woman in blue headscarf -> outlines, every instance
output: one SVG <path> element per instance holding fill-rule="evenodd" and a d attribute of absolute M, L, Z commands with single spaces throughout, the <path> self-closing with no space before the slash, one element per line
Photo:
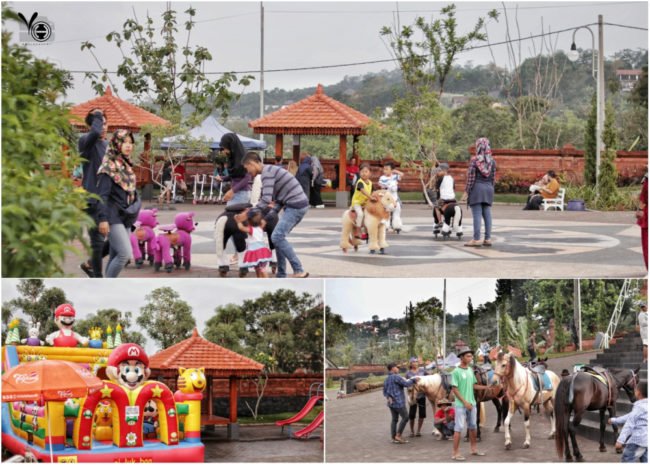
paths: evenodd
<path fill-rule="evenodd" d="M 463 200 L 466 200 L 472 211 L 473 221 L 473 239 L 463 245 L 470 247 L 491 246 L 491 231 L 492 227 L 491 206 L 493 202 L 496 167 L 496 163 L 492 156 L 489 139 L 485 138 L 480 138 L 476 141 L 475 148 L 476 146 L 475 154 L 470 161 L 467 176 L 467 181 Z M 481 217 L 485 225 L 485 231 L 484 240 L 480 242 L 481 226 Z"/>

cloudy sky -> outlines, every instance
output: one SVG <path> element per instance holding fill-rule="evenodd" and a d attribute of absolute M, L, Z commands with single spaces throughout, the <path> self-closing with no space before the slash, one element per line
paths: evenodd
<path fill-rule="evenodd" d="M 377 315 L 382 319 L 387 317 L 400 318 L 404 316 L 405 307 L 411 302 L 415 303 L 435 297 L 443 301 L 443 279 L 426 278 L 418 279 L 410 278 L 408 279 L 328 279 L 325 283 L 325 301 L 334 313 L 342 315 L 344 321 L 353 323 L 371 320 L 372 315 Z M 467 313 L 467 298 L 471 297 L 474 306 L 493 300 L 495 296 L 496 279 L 447 279 L 447 311 L 451 314 Z"/>
<path fill-rule="evenodd" d="M 437 12 L 448 2 L 290 2 L 266 1 L 265 6 L 265 89 L 282 88 L 289 89 L 336 83 L 344 77 L 396 68 L 392 62 L 312 70 L 270 72 L 281 69 L 345 64 L 390 59 L 391 54 L 379 34 L 381 27 L 393 25 L 398 18 L 402 25 L 411 23 L 416 16 L 437 17 Z M 39 56 L 48 58 L 63 68 L 75 72 L 75 89 L 68 94 L 71 102 L 77 103 L 95 97 L 89 83 L 79 71 L 100 69 L 89 52 L 79 50 L 83 41 L 92 41 L 101 65 L 109 70 L 116 70 L 121 56 L 114 44 L 106 42 L 105 35 L 112 31 L 119 31 L 125 20 L 136 15 L 141 21 L 148 13 L 158 24 L 165 2 L 10 2 L 16 10 L 28 18 L 36 11 L 54 24 L 55 38 L 50 45 L 36 45 L 29 47 Z M 209 72 L 237 71 L 258 71 L 260 67 L 260 2 L 204 2 L 192 2 L 197 12 L 191 43 L 208 47 L 214 61 L 206 67 Z M 551 34 L 556 48 L 566 50 L 570 47 L 572 30 L 579 26 L 596 23 L 599 14 L 604 15 L 605 22 L 647 28 L 648 3 L 624 1 L 584 2 L 523 2 L 505 2 L 510 24 L 514 23 L 515 9 L 523 38 L 544 32 L 568 31 Z M 609 56 L 624 48 L 647 48 L 647 31 L 611 26 L 605 26 L 605 55 Z M 492 8 L 503 9 L 500 2 L 456 2 L 459 32 L 466 32 Z M 493 60 L 487 48 L 465 52 L 458 56 L 458 63 L 486 64 Z M 502 42 L 506 37 L 506 22 L 502 11 L 499 23 L 490 22 L 487 27 L 490 43 Z M 591 49 L 591 37 L 585 29 L 577 33 L 576 41 L 579 48 Z M 498 65 L 506 65 L 506 46 L 494 45 L 493 50 Z M 533 54 L 533 40 L 522 41 L 521 53 L 523 58 Z M 190 3 L 172 2 L 173 8 L 180 12 L 185 11 Z M 256 92 L 259 88 L 259 78 L 248 88 Z M 17 33 L 19 24 L 9 23 L 8 29 Z M 179 17 L 179 29 L 183 29 L 185 15 Z M 123 91 L 119 94 L 124 99 L 130 96 Z M 539 39 L 534 43 L 539 50 Z M 597 35 L 597 27 L 591 27 Z"/>
<path fill-rule="evenodd" d="M 100 309 L 114 308 L 124 311 L 132 311 L 134 321 L 138 314 L 139 308 L 145 305 L 145 296 L 158 287 L 170 286 L 190 305 L 200 333 L 203 333 L 205 321 L 212 317 L 217 306 L 233 303 L 238 304 L 247 299 L 254 299 L 266 292 L 273 292 L 279 289 L 289 289 L 298 293 L 307 292 L 313 295 L 323 295 L 322 280 L 315 279 L 299 280 L 265 280 L 173 279 L 169 280 L 159 279 L 118 279 L 114 280 L 68 279 L 44 279 L 46 288 L 57 287 L 63 289 L 67 297 L 75 308 L 78 317 L 83 317 Z M 2 279 L 2 299 L 4 303 L 20 295 L 16 289 L 19 279 Z M 151 354 L 157 349 L 151 342 L 146 348 Z M 146 337 L 148 334 L 134 324 Z"/>

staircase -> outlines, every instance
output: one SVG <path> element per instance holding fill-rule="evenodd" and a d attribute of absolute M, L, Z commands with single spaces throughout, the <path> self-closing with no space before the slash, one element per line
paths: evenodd
<path fill-rule="evenodd" d="M 642 343 L 639 333 L 633 333 L 619 340 L 603 352 L 598 354 L 595 359 L 590 360 L 590 365 L 598 365 L 608 368 L 625 368 L 634 369 L 642 365 L 642 369 L 639 372 L 639 380 L 647 382 L 647 366 L 643 366 Z M 597 411 L 586 412 L 577 431 L 578 433 L 591 439 L 598 441 L 600 436 L 600 418 L 598 410 Z M 633 408 L 625 391 L 622 388 L 618 393 L 618 398 L 616 404 L 616 415 L 619 416 L 626 414 Z M 613 445 L 616 439 L 611 425 L 607 425 L 605 432 L 605 443 L 609 446 Z M 605 418 L 609 418 L 607 412 Z"/>

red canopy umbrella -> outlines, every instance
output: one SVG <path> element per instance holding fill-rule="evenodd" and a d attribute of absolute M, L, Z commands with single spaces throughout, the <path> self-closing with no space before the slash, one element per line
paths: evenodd
<path fill-rule="evenodd" d="M 23 363 L 7 371 L 2 377 L 2 402 L 19 401 L 53 401 L 86 396 L 102 388 L 103 382 L 89 371 L 77 364 L 68 361 L 52 360 L 43 360 L 34 362 Z"/>
<path fill-rule="evenodd" d="M 89 371 L 75 363 L 57 360 L 42 360 L 34 362 L 24 363 L 9 369 L 2 377 L 2 402 L 21 401 L 62 401 L 70 398 L 83 397 L 93 393 L 102 388 L 103 382 Z M 48 412 L 48 436 L 51 430 L 50 417 Z M 53 463 L 52 445 L 50 439 L 50 458 Z"/>

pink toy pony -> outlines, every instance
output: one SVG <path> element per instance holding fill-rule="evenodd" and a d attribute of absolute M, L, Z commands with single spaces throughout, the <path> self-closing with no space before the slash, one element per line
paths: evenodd
<path fill-rule="evenodd" d="M 155 261 L 154 266 L 156 271 L 159 271 L 163 264 L 166 272 L 171 273 L 175 264 L 177 269 L 181 267 L 181 261 L 186 271 L 190 269 L 191 261 L 191 237 L 190 233 L 195 229 L 195 224 L 193 220 L 195 212 L 184 212 L 176 215 L 174 225 L 159 226 L 159 230 L 163 233 L 158 235 L 156 240 L 157 246 L 154 253 Z M 173 257 L 170 249 L 174 249 Z"/>
<path fill-rule="evenodd" d="M 137 268 L 141 268 L 145 259 L 145 254 L 151 266 L 154 262 L 154 251 L 156 244 L 156 236 L 153 228 L 159 224 L 157 218 L 157 209 L 144 209 L 139 212 L 138 219 L 135 224 L 136 228 L 134 232 L 131 233 L 130 238 L 134 260 Z"/>

